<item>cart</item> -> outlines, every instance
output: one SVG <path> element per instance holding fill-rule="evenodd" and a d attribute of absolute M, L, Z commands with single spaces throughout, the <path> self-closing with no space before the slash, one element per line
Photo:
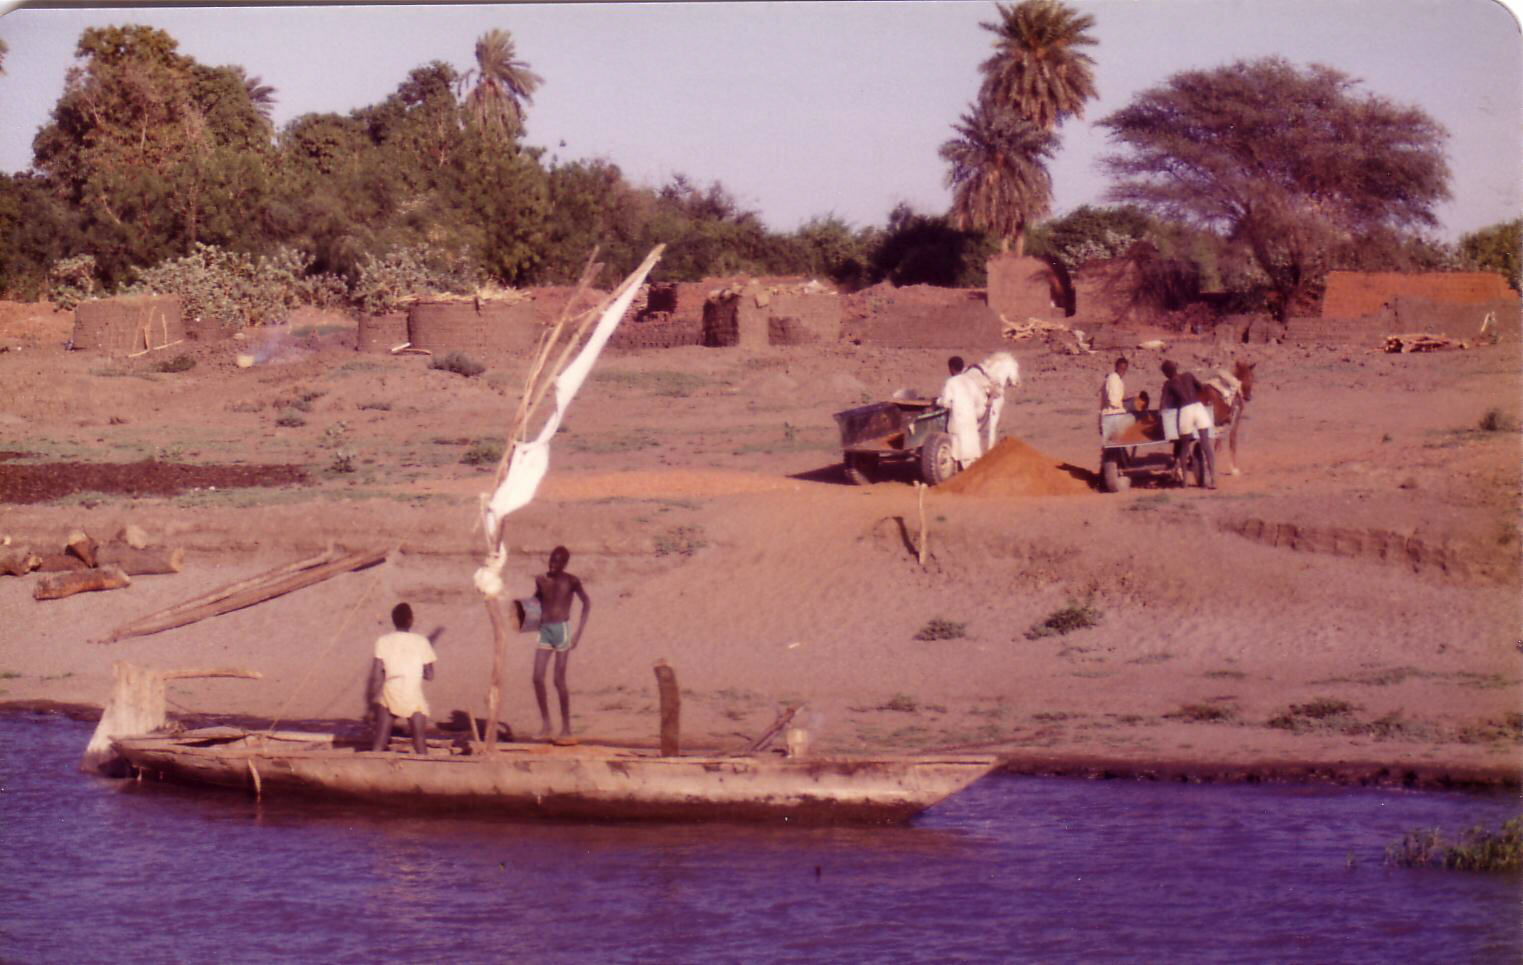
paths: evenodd
<path fill-rule="evenodd" d="M 871 404 L 835 413 L 834 417 L 840 429 L 843 454 L 843 471 L 848 480 L 859 485 L 873 482 L 885 468 L 896 465 L 913 465 L 920 479 L 932 485 L 942 482 L 957 472 L 952 439 L 948 432 L 948 410 L 930 399 L 896 399 Z"/>
<path fill-rule="evenodd" d="M 1172 448 L 1177 437 L 1178 409 L 1161 411 L 1131 411 L 1101 417 L 1100 481 L 1103 492 L 1114 493 L 1130 488 L 1135 479 L 1182 485 L 1192 471 L 1199 480 L 1203 473 L 1203 467 L 1196 451 L 1198 444 L 1192 438 L 1180 463 L 1175 464 Z"/>

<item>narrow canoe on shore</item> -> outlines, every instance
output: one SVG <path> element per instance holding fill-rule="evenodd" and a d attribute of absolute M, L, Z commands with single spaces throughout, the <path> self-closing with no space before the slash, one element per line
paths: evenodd
<path fill-rule="evenodd" d="M 507 816 L 610 820 L 772 821 L 813 825 L 903 823 L 988 774 L 999 763 L 995 756 L 971 754 L 866 757 L 698 756 L 662 757 L 653 752 L 591 744 L 512 743 L 499 745 L 493 755 L 473 755 L 435 741 L 426 757 L 392 751 L 376 752 L 336 743 L 332 735 L 294 732 L 256 733 L 222 727 L 165 736 L 118 738 L 111 745 L 141 778 L 243 789 L 261 795 L 319 795 L 373 803 L 483 810 Z"/>

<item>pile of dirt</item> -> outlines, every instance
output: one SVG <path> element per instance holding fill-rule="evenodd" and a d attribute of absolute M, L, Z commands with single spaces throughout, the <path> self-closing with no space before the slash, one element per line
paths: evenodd
<path fill-rule="evenodd" d="M 938 486 L 937 491 L 981 496 L 1004 497 L 1055 496 L 1089 492 L 1091 487 L 1084 477 L 1088 472 L 1077 467 L 1068 468 L 1018 439 L 1008 437 L 1002 439 L 971 467 Z"/>

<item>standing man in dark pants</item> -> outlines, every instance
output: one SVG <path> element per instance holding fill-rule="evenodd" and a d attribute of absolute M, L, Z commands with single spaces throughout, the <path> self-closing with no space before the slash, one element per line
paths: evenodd
<path fill-rule="evenodd" d="M 545 682 L 545 671 L 553 653 L 555 660 L 554 681 L 558 696 L 562 725 L 560 737 L 571 737 L 569 695 L 566 674 L 570 651 L 576 647 L 584 631 L 590 610 L 590 600 L 580 580 L 564 570 L 570 558 L 569 549 L 558 545 L 551 552 L 546 573 L 536 577 L 535 596 L 541 603 L 541 622 L 533 672 L 533 684 L 542 720 L 542 728 L 537 737 L 548 737 L 552 731 Z M 570 629 L 572 598 L 580 599 L 582 607 L 574 634 Z"/>

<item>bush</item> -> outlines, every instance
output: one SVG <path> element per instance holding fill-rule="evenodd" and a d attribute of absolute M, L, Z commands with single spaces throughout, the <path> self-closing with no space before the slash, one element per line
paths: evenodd
<path fill-rule="evenodd" d="M 253 259 L 250 255 L 198 243 L 190 255 L 137 270 L 135 282 L 120 289 L 118 294 L 156 294 L 177 295 L 181 300 L 184 318 L 210 320 L 219 327 L 232 329 L 283 321 L 291 309 L 306 303 L 325 304 L 339 297 L 344 285 L 333 275 L 307 275 L 313 259 L 303 252 L 282 248 L 272 256 Z"/>
<path fill-rule="evenodd" d="M 442 358 L 434 359 L 430 364 L 431 369 L 447 371 L 467 377 L 475 377 L 485 371 L 485 366 L 477 362 L 460 352 L 450 352 Z"/>
<path fill-rule="evenodd" d="M 288 411 L 278 416 L 275 422 L 276 426 L 290 428 L 304 426 L 307 421 L 296 412 Z"/>
<path fill-rule="evenodd" d="M 466 255 L 447 252 L 425 244 L 391 249 L 380 259 L 368 254 L 361 266 L 352 293 L 353 301 L 367 314 L 383 314 L 396 311 L 419 297 L 435 294 L 466 294 L 475 291 L 480 280 L 479 270 Z"/>
<path fill-rule="evenodd" d="M 1523 817 L 1514 817 L 1503 823 L 1495 833 L 1480 824 L 1463 833 L 1457 842 L 1449 843 L 1438 829 L 1420 829 L 1408 832 L 1398 844 L 1387 846 L 1385 864 L 1403 867 L 1437 867 L 1454 870 L 1504 872 L 1523 872 Z"/>
<path fill-rule="evenodd" d="M 672 555 L 691 556 L 707 544 L 699 527 L 678 526 L 670 529 L 657 536 L 655 542 L 655 554 L 662 557 Z"/>
<path fill-rule="evenodd" d="M 85 254 L 55 261 L 47 272 L 47 298 L 57 309 L 72 310 L 79 302 L 94 296 L 97 285 L 96 272 L 96 261 L 93 255 Z"/>
<path fill-rule="evenodd" d="M 189 355 L 182 354 L 170 359 L 161 361 L 153 366 L 153 371 L 164 373 L 173 373 L 189 371 L 195 367 L 197 361 Z"/>
<path fill-rule="evenodd" d="M 914 635 L 914 639 L 921 641 L 960 639 L 965 638 L 966 623 L 957 623 L 937 617 L 931 620 Z"/>
<path fill-rule="evenodd" d="M 1497 408 L 1490 408 L 1484 414 L 1478 424 L 1480 430 L 1486 432 L 1507 432 L 1513 430 L 1513 423 Z"/>
<path fill-rule="evenodd" d="M 460 461 L 465 464 L 474 466 L 495 465 L 500 462 L 505 450 L 504 442 L 494 439 L 478 439 L 473 442 L 470 447 L 463 455 Z"/>
<path fill-rule="evenodd" d="M 1104 614 L 1094 606 L 1092 602 L 1088 600 L 1081 604 L 1071 600 L 1067 606 L 1054 612 L 1045 619 L 1033 625 L 1026 633 L 1026 639 L 1036 639 L 1063 634 L 1099 625 Z"/>
<path fill-rule="evenodd" d="M 351 450 L 342 449 L 334 453 L 329 469 L 335 473 L 353 473 L 356 469 L 357 454 Z"/>

